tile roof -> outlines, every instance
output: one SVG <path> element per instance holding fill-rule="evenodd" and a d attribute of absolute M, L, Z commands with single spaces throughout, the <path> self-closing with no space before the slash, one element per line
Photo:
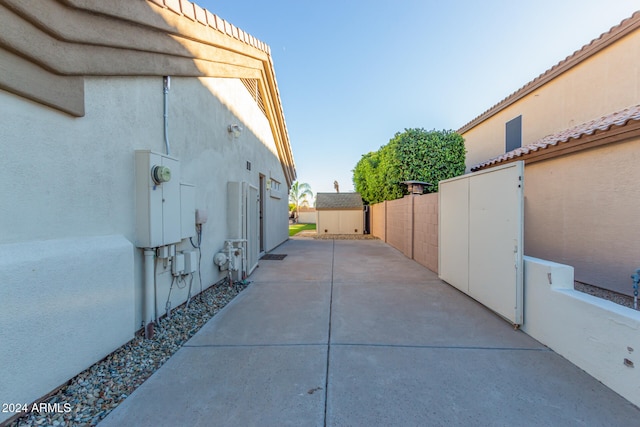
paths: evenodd
<path fill-rule="evenodd" d="M 625 109 L 590 121 L 542 138 L 532 143 L 475 165 L 470 168 L 471 171 L 475 171 L 510 160 L 522 157 L 534 152 L 547 149 L 562 144 L 566 144 L 582 138 L 586 136 L 593 135 L 597 132 L 604 132 L 608 131 L 614 127 L 621 127 L 626 125 L 631 122 L 640 122 L 640 105 L 636 105 Z"/>
<path fill-rule="evenodd" d="M 148 0 L 159 6 L 167 9 L 178 15 L 183 16 L 193 21 L 217 30 L 231 37 L 251 46 L 270 54 L 270 47 L 265 43 L 259 40 L 216 15 L 194 3 L 188 0 Z"/>
<path fill-rule="evenodd" d="M 316 204 L 316 210 L 348 210 L 363 209 L 363 202 L 360 193 L 317 193 Z"/>
<path fill-rule="evenodd" d="M 565 72 L 606 48 L 617 41 L 640 28 L 640 11 L 637 11 L 631 16 L 590 42 L 549 69 L 478 116 L 460 128 L 457 132 L 461 134 L 465 133 L 489 118 L 513 104 L 527 95 L 533 92 Z"/>

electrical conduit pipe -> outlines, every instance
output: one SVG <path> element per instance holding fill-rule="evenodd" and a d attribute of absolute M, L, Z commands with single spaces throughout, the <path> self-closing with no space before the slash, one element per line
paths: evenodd
<path fill-rule="evenodd" d="M 152 339 L 154 332 L 154 308 L 155 300 L 154 296 L 155 256 L 155 250 L 148 248 L 144 250 L 144 280 L 143 303 L 143 325 L 145 333 L 145 338 Z"/>
<path fill-rule="evenodd" d="M 167 156 L 171 155 L 170 154 L 170 149 L 168 131 L 169 131 L 168 118 L 168 95 L 170 88 L 170 76 L 163 76 L 163 112 L 164 132 L 164 136 L 166 152 Z"/>

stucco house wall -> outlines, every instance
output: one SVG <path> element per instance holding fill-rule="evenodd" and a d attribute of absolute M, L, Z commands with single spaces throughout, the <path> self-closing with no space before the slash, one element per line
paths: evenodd
<path fill-rule="evenodd" d="M 639 195 L 640 169 L 636 167 L 639 159 L 640 123 L 640 64 L 635 60 L 640 52 L 640 12 L 631 17 L 576 52 L 460 129 L 467 148 L 467 170 L 475 171 L 515 160 L 525 160 L 524 192 L 525 196 L 525 255 L 574 266 L 576 280 L 631 295 L 633 290 L 630 275 L 640 266 L 635 255 L 640 253 L 640 240 L 634 237 L 640 212 Z M 518 116 L 522 118 L 521 147 L 506 153 L 506 122 Z"/>
<path fill-rule="evenodd" d="M 525 171 L 525 254 L 534 257 L 547 259 L 574 266 L 576 280 L 608 288 L 626 294 L 631 294 L 632 290 L 630 277 L 640 265 L 640 243 L 637 238 L 637 224 L 640 217 L 640 187 L 640 171 L 637 166 L 640 161 L 640 138 L 630 141 L 608 145 L 567 156 L 529 164 Z M 563 185 L 547 185 L 550 181 L 561 182 Z"/>
<path fill-rule="evenodd" d="M 467 172 L 473 166 L 505 152 L 505 123 L 518 116 L 522 115 L 522 145 L 528 144 L 553 133 L 636 104 L 640 98 L 640 64 L 636 59 L 640 53 L 640 13 L 635 15 L 568 57 L 458 130 L 465 138 Z"/>
<path fill-rule="evenodd" d="M 229 26 L 230 35 L 206 23 L 219 21 L 190 2 L 181 2 L 182 11 L 175 11 L 175 3 L 136 1 L 123 8 L 120 4 L 93 4 L 77 7 L 53 0 L 45 0 L 37 8 L 18 2 L 9 9 L 0 4 L 0 21 L 6 24 L 0 39 L 0 54 L 8 71 L 0 76 L 0 127 L 3 161 L 0 195 L 7 203 L 0 204 L 0 360 L 0 402 L 33 402 L 131 339 L 143 324 L 143 250 L 136 247 L 136 150 L 150 150 L 165 155 L 163 74 L 171 75 L 166 105 L 170 155 L 180 161 L 180 172 L 170 179 L 195 185 L 195 208 L 207 211 L 208 221 L 202 226 L 201 265 L 195 276 L 193 293 L 199 292 L 198 273 L 205 289 L 225 276 L 211 260 L 227 240 L 227 182 L 237 181 L 263 188 L 263 249 L 268 251 L 288 239 L 286 190 L 296 175 L 285 126 L 281 113 L 268 47 Z M 84 64 L 81 55 L 65 64 L 59 49 L 67 49 L 73 59 L 75 42 L 53 42 L 52 67 L 66 67 L 74 76 L 60 74 L 33 61 L 32 42 L 49 36 L 25 23 L 37 16 L 45 24 L 65 26 L 63 20 L 73 16 L 79 37 L 84 23 L 113 29 L 126 28 L 132 44 L 145 42 L 153 53 L 116 51 L 111 72 L 98 60 Z M 211 63 L 222 58 L 233 63 L 256 57 L 251 77 L 233 65 L 202 71 L 187 64 L 200 61 L 180 56 L 174 62 L 175 47 L 158 28 L 181 35 L 193 31 L 191 42 L 199 37 L 219 46 L 217 53 L 193 50 L 195 56 L 211 54 Z M 156 263 L 156 315 L 163 316 L 172 277 L 170 267 Z M 186 301 L 188 289 L 172 289 L 171 308 Z M 260 103 L 241 80 L 250 77 L 259 84 Z M 14 50 L 13 26 L 26 41 L 23 52 Z M 39 87 L 38 75 L 47 83 L 58 80 L 70 84 L 61 88 Z M 176 251 L 195 250 L 188 238 L 176 244 Z M 105 32 L 103 43 L 117 43 L 121 34 Z M 165 64 L 156 70 L 152 55 L 167 55 Z M 243 129 L 237 136 L 227 130 L 232 123 Z M 282 184 L 277 188 L 265 185 L 269 179 Z M 148 39 L 137 37 L 139 31 L 154 35 Z M 224 50 L 236 45 L 235 53 Z M 0 422 L 10 415 L 2 413 Z"/>

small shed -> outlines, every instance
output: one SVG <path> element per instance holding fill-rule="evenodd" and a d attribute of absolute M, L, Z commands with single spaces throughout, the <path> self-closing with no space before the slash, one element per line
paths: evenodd
<path fill-rule="evenodd" d="M 317 219 L 317 226 L 318 234 L 363 234 L 364 226 L 364 221 L 363 202 L 360 193 L 317 193 L 316 203 Z"/>

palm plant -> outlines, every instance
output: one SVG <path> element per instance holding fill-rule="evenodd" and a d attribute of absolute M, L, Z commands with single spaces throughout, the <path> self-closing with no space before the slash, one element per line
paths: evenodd
<path fill-rule="evenodd" d="M 299 207 L 303 200 L 305 200 L 307 196 L 313 199 L 313 194 L 310 187 L 308 183 L 300 183 L 296 180 L 292 185 L 290 190 L 289 197 L 289 202 L 295 205 L 295 218 L 297 223 L 298 213 Z"/>

